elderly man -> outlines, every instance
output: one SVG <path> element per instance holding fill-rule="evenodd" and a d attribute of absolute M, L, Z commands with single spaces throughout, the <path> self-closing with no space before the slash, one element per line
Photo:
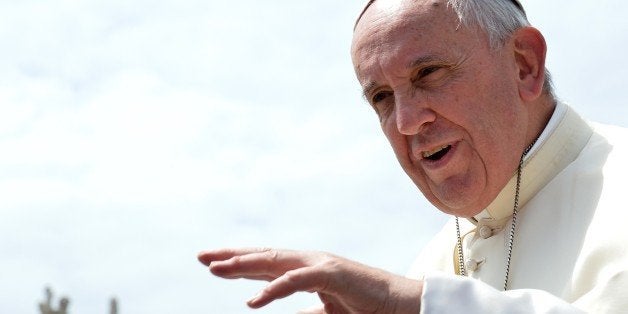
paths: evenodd
<path fill-rule="evenodd" d="M 424 313 L 597 312 L 619 312 L 628 310 L 628 228 L 624 228 L 627 207 L 622 200 L 622 180 L 628 176 L 628 151 L 622 142 L 628 135 L 627 130 L 585 122 L 568 106 L 556 100 L 544 65 L 546 46 L 542 33 L 530 26 L 520 3 L 513 0 L 370 0 L 356 24 L 351 54 L 357 76 L 366 98 L 380 118 L 381 126 L 405 172 L 433 205 L 454 217 L 420 255 L 408 277 L 401 277 L 325 253 L 264 249 L 227 249 L 202 252 L 198 257 L 216 276 L 267 280 L 271 283 L 248 303 L 254 309 L 298 291 L 316 291 L 324 305 L 318 313 Z"/>

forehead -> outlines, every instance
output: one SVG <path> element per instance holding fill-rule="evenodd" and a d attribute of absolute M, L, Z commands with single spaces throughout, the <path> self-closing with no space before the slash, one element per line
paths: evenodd
<path fill-rule="evenodd" d="M 392 58 L 396 61 L 404 62 L 403 57 L 416 58 L 423 54 L 433 54 L 439 51 L 450 51 L 469 44 L 478 37 L 466 27 L 461 25 L 457 15 L 443 0 L 378 0 L 364 13 L 355 30 L 352 45 L 352 56 L 355 68 L 359 77 L 361 68 L 369 67 L 369 63 L 376 62 L 381 63 L 387 58 Z"/>
<path fill-rule="evenodd" d="M 378 20 L 382 19 L 388 22 L 392 19 L 398 16 L 411 15 L 418 13 L 424 13 L 429 6 L 438 7 L 444 4 L 446 5 L 445 0 L 378 0 L 380 1 L 370 0 L 364 8 L 358 18 L 354 27 L 354 30 L 358 29 L 358 25 L 369 25 Z"/>

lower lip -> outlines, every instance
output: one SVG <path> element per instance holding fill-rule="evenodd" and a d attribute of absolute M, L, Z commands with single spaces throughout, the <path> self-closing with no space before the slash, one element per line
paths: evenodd
<path fill-rule="evenodd" d="M 445 167 L 453 157 L 456 152 L 458 147 L 458 143 L 456 142 L 451 144 L 451 148 L 449 150 L 446 155 L 444 155 L 441 159 L 433 161 L 434 160 L 425 159 L 421 159 L 421 163 L 422 165 L 425 169 L 434 170 Z"/>

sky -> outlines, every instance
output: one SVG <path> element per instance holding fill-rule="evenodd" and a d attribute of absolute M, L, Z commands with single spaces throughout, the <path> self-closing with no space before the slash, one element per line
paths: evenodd
<path fill-rule="evenodd" d="M 71 313 L 106 313 L 110 296 L 118 297 L 120 313 L 250 313 L 245 304 L 265 283 L 213 278 L 195 259 L 202 249 L 237 246 L 258 246 L 327 251 L 402 275 L 426 242 L 448 219 L 427 203 L 399 167 L 370 107 L 362 100 L 348 53 L 353 23 L 362 6 L 362 1 L 290 1 L 110 0 L 60 1 L 0 1 L 0 270 L 0 313 L 37 313 L 37 302 L 43 300 L 43 288 L 49 284 L 58 295 L 69 295 Z M 531 22 L 543 32 L 548 44 L 548 65 L 559 96 L 587 118 L 628 127 L 628 114 L 623 97 L 627 65 L 628 25 L 622 15 L 628 8 L 624 1 L 564 1 L 522 0 Z M 303 293 L 274 303 L 254 313 L 290 313 L 317 303 L 315 295 Z"/>

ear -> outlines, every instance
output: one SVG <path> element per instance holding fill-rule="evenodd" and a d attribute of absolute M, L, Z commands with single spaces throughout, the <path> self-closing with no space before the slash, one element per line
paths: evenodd
<path fill-rule="evenodd" d="M 518 85 L 520 98 L 526 101 L 533 101 L 542 95 L 545 78 L 545 71 L 546 45 L 545 39 L 539 31 L 532 27 L 525 27 L 516 31 L 511 38 L 514 48 L 515 59 L 518 72 Z"/>

